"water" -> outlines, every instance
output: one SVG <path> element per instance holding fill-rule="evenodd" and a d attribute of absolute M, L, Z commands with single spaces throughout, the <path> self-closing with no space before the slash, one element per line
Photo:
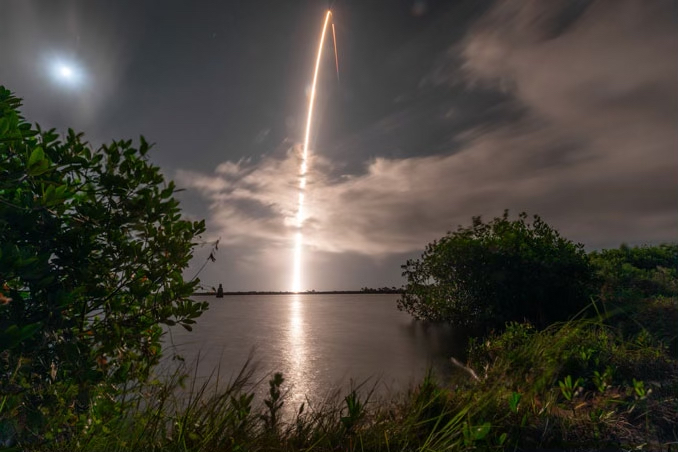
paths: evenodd
<path fill-rule="evenodd" d="M 448 326 L 427 324 L 413 320 L 410 315 L 396 310 L 397 295 L 291 294 L 287 295 L 257 295 L 227 296 L 221 299 L 210 297 L 196 297 L 210 302 L 210 308 L 198 321 L 191 334 L 178 327 L 172 330 L 171 340 L 176 350 L 189 362 L 195 362 L 198 357 L 197 376 L 202 380 L 219 367 L 220 380 L 227 381 L 240 370 L 252 352 L 257 366 L 256 376 L 264 378 L 271 372 L 281 371 L 286 379 L 284 387 L 294 407 L 307 399 L 320 400 L 337 390 L 345 390 L 352 383 L 367 381 L 366 388 L 374 386 L 377 393 L 382 395 L 404 389 L 421 379 L 430 367 L 443 378 L 455 371 L 449 360 L 450 356 L 461 357 L 466 344 L 465 339 Z M 259 391 L 268 388 L 264 383 Z"/>

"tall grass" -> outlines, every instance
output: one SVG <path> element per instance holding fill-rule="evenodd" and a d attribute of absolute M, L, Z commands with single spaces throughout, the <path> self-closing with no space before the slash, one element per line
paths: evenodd
<path fill-rule="evenodd" d="M 282 374 L 273 374 L 268 381 L 256 381 L 249 361 L 227 385 L 218 385 L 218 368 L 211 378 L 198 384 L 196 379 L 187 377 L 191 370 L 178 371 L 161 380 L 152 381 L 126 401 L 124 413 L 112 419 L 94 421 L 89 433 L 58 443 L 32 447 L 37 450 L 62 451 L 434 451 L 453 450 L 602 450 L 637 449 L 665 451 L 678 446 L 676 423 L 678 416 L 678 368 L 666 345 L 643 329 L 629 337 L 602 316 L 592 319 L 577 319 L 538 331 L 526 324 L 510 323 L 504 332 L 471 343 L 467 367 L 474 372 L 460 373 L 453 381 L 439 381 L 431 372 L 417 385 L 388 397 L 376 397 L 373 385 L 352 385 L 348 393 L 326 398 L 319 402 L 308 400 L 299 407 L 288 407 Z M 267 395 L 259 402 L 254 394 L 261 391 L 261 385 L 267 385 Z"/>

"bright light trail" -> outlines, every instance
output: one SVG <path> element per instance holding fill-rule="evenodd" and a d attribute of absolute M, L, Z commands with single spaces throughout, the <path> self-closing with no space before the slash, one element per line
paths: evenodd
<path fill-rule="evenodd" d="M 334 48 L 335 59 L 337 78 L 338 83 L 339 81 L 339 73 L 338 58 L 337 45 L 335 29 L 334 23 L 332 23 L 332 29 Z"/>
<path fill-rule="evenodd" d="M 300 174 L 298 208 L 296 218 L 296 223 L 297 231 L 295 238 L 293 261 L 293 276 L 292 291 L 297 292 L 301 291 L 302 279 L 302 266 L 303 234 L 302 230 L 303 220 L 304 192 L 306 185 L 306 178 L 310 136 L 316 93 L 316 89 L 325 37 L 330 18 L 332 14 L 328 9 L 320 37 L 309 103 L 304 142 L 302 153 L 302 160 L 300 168 Z"/>

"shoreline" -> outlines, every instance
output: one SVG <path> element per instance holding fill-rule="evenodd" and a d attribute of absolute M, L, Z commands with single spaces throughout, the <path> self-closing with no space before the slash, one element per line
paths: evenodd
<path fill-rule="evenodd" d="M 402 294 L 403 290 L 387 291 L 363 291 L 357 290 L 353 291 L 339 290 L 337 291 L 308 291 L 302 292 L 280 291 L 247 291 L 223 292 L 223 296 L 246 295 L 317 295 L 340 294 L 356 294 L 371 295 L 394 294 Z M 216 292 L 197 292 L 192 294 L 192 296 L 212 296 L 216 297 Z"/>

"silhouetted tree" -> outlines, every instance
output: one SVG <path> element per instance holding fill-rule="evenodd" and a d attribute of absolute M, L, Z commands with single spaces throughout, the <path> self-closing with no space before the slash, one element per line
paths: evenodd
<path fill-rule="evenodd" d="M 485 224 L 480 217 L 474 217 L 470 227 L 461 227 L 428 245 L 419 260 L 409 260 L 402 266 L 407 282 L 404 293 L 398 301 L 398 307 L 421 319 L 444 321 L 465 326 L 490 328 L 500 326 L 511 320 L 527 320 L 541 326 L 557 320 L 563 320 L 576 313 L 588 304 L 592 286 L 592 268 L 581 244 L 575 244 L 563 238 L 537 215 L 528 223 L 526 213 L 520 214 L 517 220 L 511 221 L 506 210 L 503 216 Z"/>

